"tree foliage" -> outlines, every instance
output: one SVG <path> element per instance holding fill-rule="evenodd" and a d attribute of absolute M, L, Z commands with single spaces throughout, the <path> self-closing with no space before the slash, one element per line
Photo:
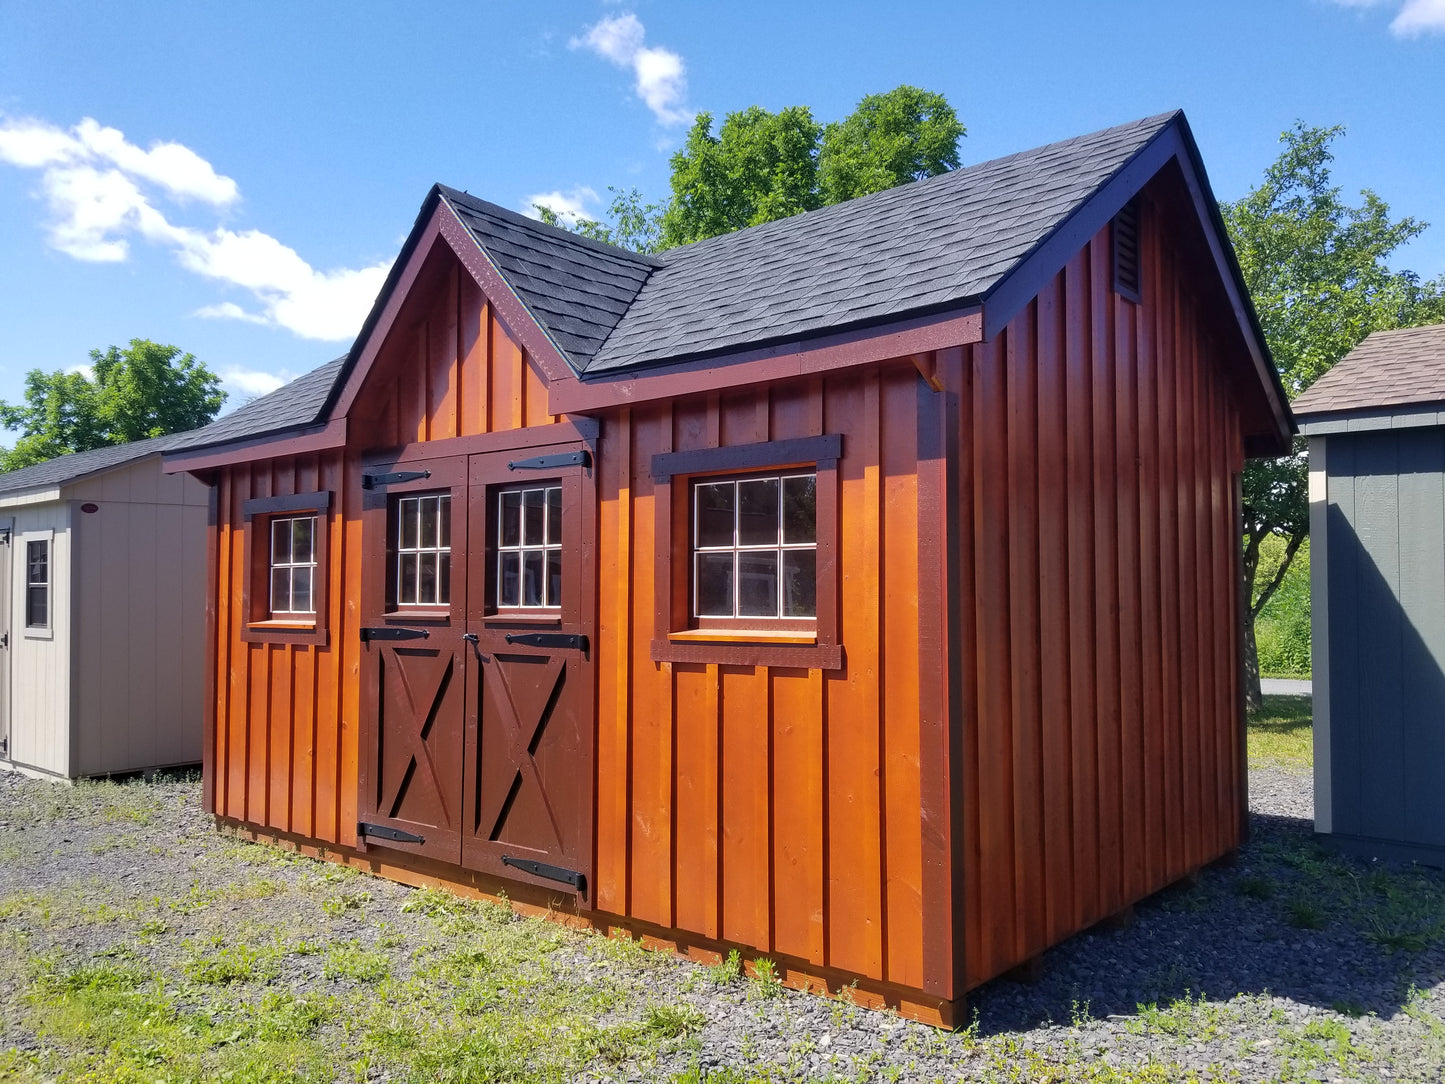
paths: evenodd
<path fill-rule="evenodd" d="M 833 204 L 956 169 L 960 163 L 958 144 L 966 131 L 944 96 L 904 84 L 887 93 L 865 96 L 850 116 L 825 128 L 817 168 L 823 203 Z"/>
<path fill-rule="evenodd" d="M 699 113 L 682 148 L 672 157 L 671 196 L 667 201 L 647 205 L 637 190 L 612 191 L 611 223 L 583 218 L 568 227 L 550 208 L 536 207 L 544 222 L 642 252 L 653 252 L 776 220 L 957 168 L 959 164 L 958 143 L 966 131 L 944 96 L 903 84 L 889 92 L 866 96 L 845 120 L 822 126 L 805 106 L 791 106 L 774 113 L 756 105 L 727 115 L 715 133 L 713 114 Z"/>
<path fill-rule="evenodd" d="M 1342 127 L 1316 128 L 1299 123 L 1281 136 L 1283 151 L 1266 170 L 1263 182 L 1238 201 L 1220 207 L 1274 361 L 1289 397 L 1297 396 L 1371 332 L 1445 319 L 1445 280 L 1423 283 L 1413 272 L 1392 270 L 1386 262 L 1392 253 L 1427 227 L 1412 217 L 1393 219 L 1386 203 L 1368 189 L 1360 193 L 1361 203 L 1352 206 L 1331 181 L 1332 143 L 1344 133 Z M 1248 695 L 1252 705 L 1260 698 L 1253 623 L 1283 581 L 1308 530 L 1307 464 L 1303 441 L 1297 441 L 1290 456 L 1249 462 L 1244 475 L 1245 572 L 1253 599 L 1246 630 Z M 1284 554 L 1264 583 L 1256 584 L 1262 542 L 1273 534 L 1284 540 Z"/>
<path fill-rule="evenodd" d="M 0 403 L 0 424 L 21 434 L 14 447 L 0 450 L 0 470 L 13 470 L 68 453 L 119 444 L 199 427 L 213 419 L 225 400 L 218 377 L 194 357 L 174 347 L 134 338 L 126 349 L 111 347 L 90 351 L 90 371 L 28 372 L 23 404 Z"/>

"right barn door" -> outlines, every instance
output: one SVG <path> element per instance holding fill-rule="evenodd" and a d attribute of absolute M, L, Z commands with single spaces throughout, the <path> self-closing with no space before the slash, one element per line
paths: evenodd
<path fill-rule="evenodd" d="M 595 482 L 590 449 L 578 443 L 471 455 L 468 473 L 468 637 L 475 651 L 477 682 L 470 696 L 464 786 L 463 865 L 479 871 L 575 894 L 584 905 L 592 902 L 595 711 Z"/>

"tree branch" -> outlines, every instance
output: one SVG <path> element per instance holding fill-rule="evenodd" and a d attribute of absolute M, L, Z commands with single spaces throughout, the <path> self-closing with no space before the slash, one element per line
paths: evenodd
<path fill-rule="evenodd" d="M 1257 600 L 1250 608 L 1251 619 L 1256 619 L 1280 585 L 1292 563 L 1296 553 L 1306 536 L 1306 532 L 1296 532 L 1290 535 L 1283 558 L 1270 581 L 1261 592 Z"/>

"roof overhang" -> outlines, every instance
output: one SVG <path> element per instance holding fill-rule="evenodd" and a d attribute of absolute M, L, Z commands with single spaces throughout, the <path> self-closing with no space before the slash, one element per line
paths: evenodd
<path fill-rule="evenodd" d="M 34 489 L 21 491 L 0 495 L 0 508 L 8 508 L 28 506 L 50 503 L 62 499 L 62 487 L 56 486 L 47 486 Z"/>
<path fill-rule="evenodd" d="M 311 453 L 344 446 L 346 439 L 346 423 L 344 418 L 326 424 L 287 429 L 234 441 L 192 449 L 184 449 L 164 454 L 163 467 L 165 473 L 197 472 L 264 458 Z"/>
<path fill-rule="evenodd" d="M 1424 427 L 1445 426 L 1445 402 L 1436 402 L 1404 404 L 1305 415 L 1299 418 L 1299 431 L 1308 438 L 1350 433 L 1420 428 Z"/>

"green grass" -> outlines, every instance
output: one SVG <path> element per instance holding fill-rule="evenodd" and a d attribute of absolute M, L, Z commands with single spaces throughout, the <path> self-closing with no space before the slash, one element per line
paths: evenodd
<path fill-rule="evenodd" d="M 1247 723 L 1248 756 L 1251 766 L 1272 767 L 1301 772 L 1312 771 L 1313 760 L 1312 698 L 1304 695 L 1265 695 L 1260 711 L 1249 713 Z"/>

